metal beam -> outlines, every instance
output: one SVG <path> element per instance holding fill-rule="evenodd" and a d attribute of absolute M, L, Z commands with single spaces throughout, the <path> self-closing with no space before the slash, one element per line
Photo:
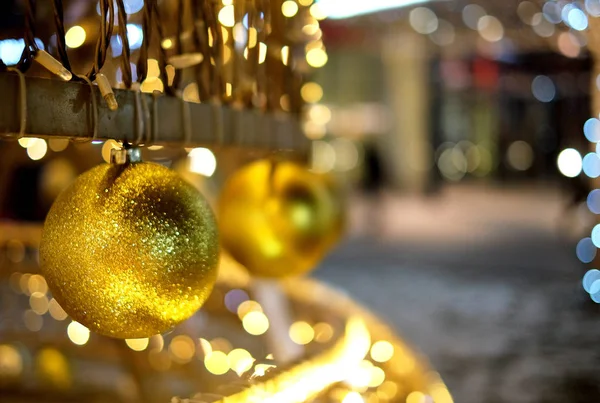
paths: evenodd
<path fill-rule="evenodd" d="M 293 116 L 285 113 L 267 114 L 252 110 L 237 110 L 228 106 L 184 102 L 180 98 L 164 95 L 140 94 L 146 101 L 149 126 L 155 136 L 151 142 L 158 145 L 172 145 L 181 147 L 212 146 L 254 148 L 267 150 L 288 149 L 303 152 L 307 150 L 309 142 L 302 133 L 299 123 Z M 26 77 L 27 113 L 26 136 L 46 138 L 64 138 L 85 139 L 91 137 L 94 127 L 90 89 L 89 85 L 76 82 L 64 82 L 57 79 Z M 136 125 L 136 101 L 135 92 L 127 90 L 114 90 L 119 107 L 116 111 L 109 110 L 98 89 L 95 85 L 93 94 L 96 98 L 98 107 L 97 140 L 110 139 L 133 142 L 138 136 Z M 0 135 L 19 132 L 20 122 L 19 93 L 19 79 L 16 73 L 0 73 Z M 186 139 L 186 116 L 189 116 L 189 135 Z M 189 107 L 189 114 L 184 110 Z"/>

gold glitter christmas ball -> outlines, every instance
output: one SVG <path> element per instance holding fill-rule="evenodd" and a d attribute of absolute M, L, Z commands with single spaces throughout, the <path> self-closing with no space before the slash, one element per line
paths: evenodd
<path fill-rule="evenodd" d="M 222 244 L 235 259 L 255 275 L 266 277 L 280 277 L 301 274 L 313 269 L 340 237 L 344 226 L 344 215 L 339 195 L 335 192 L 334 187 L 327 177 L 310 172 L 304 167 L 292 162 L 276 162 L 268 160 L 262 160 L 245 166 L 230 177 L 223 188 L 218 205 L 218 215 Z"/>
<path fill-rule="evenodd" d="M 103 164 L 83 174 L 55 200 L 45 222 L 40 249 L 41 268 L 55 298 L 72 318 L 100 334 L 120 338 L 133 338 L 146 337 L 163 332 L 188 318 L 198 310 L 209 295 L 216 279 L 219 251 L 217 227 L 213 213 L 202 195 L 174 172 L 158 164 L 140 162 L 121 165 Z"/>

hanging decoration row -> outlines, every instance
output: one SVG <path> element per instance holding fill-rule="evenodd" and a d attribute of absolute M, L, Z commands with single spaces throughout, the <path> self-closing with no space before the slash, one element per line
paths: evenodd
<path fill-rule="evenodd" d="M 36 136 L 102 140 L 109 139 L 147 144 L 171 144 L 179 146 L 216 145 L 278 149 L 283 148 L 304 150 L 309 146 L 300 128 L 299 117 L 303 106 L 300 89 L 310 68 L 306 56 L 320 31 L 305 29 L 310 24 L 319 23 L 310 15 L 308 7 L 302 7 L 291 15 L 282 13 L 282 0 L 238 0 L 226 2 L 203 0 L 175 0 L 158 4 L 157 0 L 145 0 L 141 12 L 142 40 L 138 50 L 131 50 L 127 30 L 129 16 L 123 0 L 99 0 L 98 7 L 100 24 L 93 60 L 87 72 L 75 71 L 78 63 L 68 58 L 62 0 L 53 0 L 55 35 L 55 57 L 40 47 L 35 32 L 35 0 L 25 0 L 24 49 L 17 66 L 7 67 L 3 62 L 0 68 L 18 73 L 0 74 L 0 86 L 5 93 L 6 102 L 0 113 L 0 132 L 6 137 Z M 47 80 L 22 75 L 36 67 L 36 75 L 43 75 L 37 64 L 63 80 Z M 122 47 L 119 55 L 110 44 L 116 41 Z"/>

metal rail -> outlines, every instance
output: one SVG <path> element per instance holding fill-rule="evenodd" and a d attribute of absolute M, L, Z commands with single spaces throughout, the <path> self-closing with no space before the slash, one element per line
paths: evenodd
<path fill-rule="evenodd" d="M 299 122 L 291 115 L 284 113 L 264 113 L 252 110 L 241 110 L 226 106 L 185 102 L 176 97 L 164 95 L 140 94 L 144 98 L 147 108 L 136 108 L 136 93 L 128 90 L 114 90 L 119 107 L 116 111 L 109 110 L 98 89 L 94 87 L 93 96 L 97 97 L 98 119 L 95 123 L 89 85 L 76 82 L 66 82 L 55 79 L 26 77 L 27 113 L 26 136 L 45 138 L 72 138 L 77 140 L 90 139 L 97 123 L 97 140 L 115 140 L 135 142 L 139 134 L 137 120 L 141 109 L 153 135 L 151 141 L 141 141 L 146 144 L 169 145 L 182 147 L 209 146 L 252 148 L 268 150 L 284 149 L 305 152 L 308 148 L 309 142 L 302 133 Z M 3 134 L 18 133 L 20 128 L 19 79 L 16 73 L 0 73 L 0 140 Z"/>

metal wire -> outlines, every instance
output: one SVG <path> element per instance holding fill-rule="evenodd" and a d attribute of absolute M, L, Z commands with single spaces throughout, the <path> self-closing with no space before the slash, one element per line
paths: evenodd
<path fill-rule="evenodd" d="M 173 86 L 168 86 L 168 76 L 166 71 L 167 59 L 166 52 L 162 45 L 163 40 L 165 39 L 164 32 L 161 20 L 160 13 L 157 3 L 157 0 L 147 0 L 152 6 L 154 23 L 158 36 L 158 49 L 159 55 L 158 60 L 160 75 L 162 78 L 164 84 L 165 92 L 170 95 L 175 95 L 175 91 Z"/>
<path fill-rule="evenodd" d="M 114 5 L 113 0 L 100 0 L 100 4 L 101 20 L 99 36 L 96 46 L 95 59 L 92 68 L 87 76 L 92 82 L 95 78 L 96 74 L 98 74 L 105 63 L 110 43 L 114 28 Z"/>
<path fill-rule="evenodd" d="M 141 46 L 138 60 L 137 65 L 137 70 L 138 82 L 142 82 L 146 79 L 148 70 L 148 62 L 149 48 L 151 36 L 150 31 L 152 24 L 152 15 L 153 17 L 152 7 L 149 0 L 144 0 L 143 13 L 142 25 L 143 37 L 143 41 Z"/>
<path fill-rule="evenodd" d="M 25 5 L 24 24 L 25 28 L 24 39 L 25 46 L 20 59 L 16 67 L 22 72 L 26 72 L 30 67 L 38 49 L 35 39 L 35 17 L 36 5 L 35 0 L 26 0 Z"/>
<path fill-rule="evenodd" d="M 123 0 L 116 0 L 119 28 L 119 36 L 121 39 L 122 46 L 121 59 L 121 68 L 123 81 L 127 89 L 131 88 L 132 82 L 132 71 L 130 61 L 130 47 L 127 32 L 127 19 L 128 19 Z"/>
<path fill-rule="evenodd" d="M 66 48 L 65 32 L 63 7 L 62 0 L 53 0 L 53 8 L 54 20 L 56 31 L 57 50 L 59 55 L 60 60 L 62 64 L 67 70 L 72 71 Z"/>
<path fill-rule="evenodd" d="M 201 102 L 206 102 L 209 98 L 208 90 L 206 85 L 206 81 L 209 75 L 209 70 L 211 65 L 210 60 L 210 50 L 208 42 L 207 30 L 202 31 L 199 27 L 206 28 L 206 25 L 203 8 L 199 4 L 202 0 L 193 0 L 193 4 L 191 6 L 191 14 L 193 22 L 193 39 L 194 47 L 203 55 L 203 59 L 201 63 L 195 67 L 195 77 L 198 88 L 199 98 Z"/>

